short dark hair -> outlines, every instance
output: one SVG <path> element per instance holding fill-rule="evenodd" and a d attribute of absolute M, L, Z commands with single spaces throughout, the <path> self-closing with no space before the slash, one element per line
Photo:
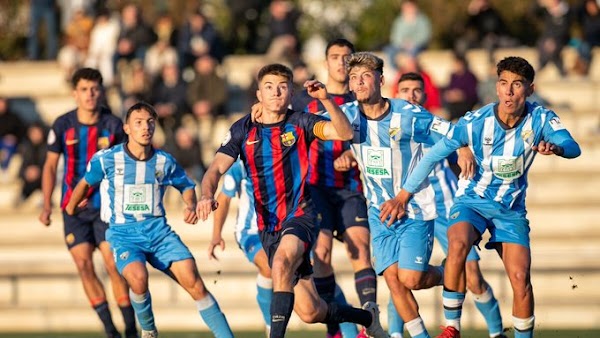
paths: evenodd
<path fill-rule="evenodd" d="M 144 110 L 151 114 L 151 116 L 155 119 L 157 119 L 158 115 L 156 111 L 152 105 L 146 102 L 142 101 L 141 101 L 139 102 L 138 102 L 133 105 L 127 110 L 125 118 L 125 122 L 128 122 L 129 119 L 131 114 L 135 111 L 142 110 Z"/>
<path fill-rule="evenodd" d="M 423 77 L 419 74 L 414 72 L 408 72 L 402 74 L 398 81 L 398 84 L 405 81 L 418 81 L 422 83 L 420 84 L 425 84 Z"/>
<path fill-rule="evenodd" d="M 522 76 L 531 83 L 533 83 L 535 75 L 535 70 L 528 61 L 523 58 L 515 56 L 510 56 L 501 60 L 497 65 L 497 75 L 499 76 L 504 71 L 508 71 Z"/>
<path fill-rule="evenodd" d="M 264 76 L 269 75 L 274 75 L 281 76 L 287 79 L 288 81 L 293 82 L 293 74 L 292 70 L 288 67 L 284 65 L 280 64 L 270 64 L 263 67 L 259 70 L 257 78 L 259 83 L 263 78 Z"/>
<path fill-rule="evenodd" d="M 351 42 L 346 39 L 342 38 L 338 38 L 333 40 L 328 43 L 326 48 L 325 51 L 325 56 L 327 56 L 330 49 L 330 48 L 334 46 L 347 47 L 350 49 L 351 53 L 355 53 L 355 48 L 354 46 Z"/>
<path fill-rule="evenodd" d="M 101 73 L 97 69 L 91 68 L 81 68 L 76 70 L 73 75 L 71 81 L 73 88 L 77 87 L 78 82 L 83 79 L 96 82 L 97 82 L 101 87 L 103 83 L 103 79 Z"/>

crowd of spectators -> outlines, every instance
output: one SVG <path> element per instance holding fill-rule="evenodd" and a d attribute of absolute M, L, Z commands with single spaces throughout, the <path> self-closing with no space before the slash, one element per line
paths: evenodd
<path fill-rule="evenodd" d="M 118 115 L 134 102 L 144 100 L 154 105 L 159 113 L 159 131 L 156 138 L 158 145 L 170 149 L 177 155 L 179 149 L 203 149 L 203 141 L 215 139 L 215 122 L 231 113 L 233 104 L 238 112 L 244 112 L 255 99 L 252 84 L 236 103 L 229 102 L 233 96 L 222 62 L 230 54 L 263 54 L 269 60 L 286 62 L 293 67 L 298 87 L 304 79 L 313 78 L 315 73 L 302 59 L 302 42 L 299 31 L 299 23 L 303 15 L 296 0 L 270 0 L 224 1 L 231 18 L 229 27 L 221 30 L 201 6 L 192 8 L 177 17 L 167 10 L 168 5 L 149 16 L 136 2 L 112 2 L 100 0 L 30 0 L 29 5 L 29 30 L 26 48 L 29 60 L 50 59 L 57 60 L 67 80 L 75 69 L 84 66 L 101 70 L 105 85 L 117 99 L 117 105 L 110 103 L 114 113 Z M 495 0 L 471 0 L 463 4 L 466 15 L 464 24 L 455 32 L 453 69 L 444 86 L 440 86 L 419 64 L 420 53 L 430 48 L 435 23 L 422 8 L 423 2 L 415 0 L 402 0 L 389 31 L 389 41 L 383 50 L 396 74 L 387 78 L 397 79 L 405 72 L 418 72 L 424 79 L 427 98 L 426 108 L 435 113 L 454 120 L 486 100 L 489 85 L 486 79 L 478 79 L 470 69 L 465 55 L 474 48 L 485 49 L 492 64 L 496 48 L 520 46 L 520 42 L 508 28 Z M 527 14 L 540 25 L 537 42 L 539 70 L 553 63 L 562 77 L 572 73 L 587 75 L 592 61 L 592 48 L 600 46 L 600 0 L 535 0 Z M 41 159 L 36 154 L 36 136 L 46 132 L 47 126 L 20 124 L 18 117 L 7 109 L 6 99 L 0 98 L 1 169 L 5 170 L 12 156 L 23 146 L 27 153 L 27 161 L 19 174 L 25 182 L 21 198 L 27 198 L 37 185 L 33 167 Z M 577 58 L 573 70 L 563 63 L 562 52 L 567 45 L 575 46 Z M 196 178 L 201 177 L 205 165 L 201 163 L 188 163 Z M 395 96 L 395 86 L 391 85 L 391 97 Z M 183 155 L 180 161 L 190 160 Z"/>

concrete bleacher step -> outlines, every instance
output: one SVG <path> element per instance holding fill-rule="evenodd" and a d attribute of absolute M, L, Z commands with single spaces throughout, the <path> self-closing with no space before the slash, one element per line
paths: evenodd
<path fill-rule="evenodd" d="M 26 61 L 20 61 L 18 62 L 0 62 L 0 93 L 7 97 L 16 96 L 52 96 L 69 95 L 70 89 L 68 82 L 66 81 L 64 72 L 55 61 L 38 61 L 34 62 Z"/>

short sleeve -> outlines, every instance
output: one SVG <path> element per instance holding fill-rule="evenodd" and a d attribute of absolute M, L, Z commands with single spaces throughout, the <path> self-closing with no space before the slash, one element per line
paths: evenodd
<path fill-rule="evenodd" d="M 235 159 L 240 155 L 242 148 L 243 143 L 246 136 L 247 129 L 250 124 L 250 117 L 249 115 L 234 123 L 224 137 L 219 148 L 218 148 L 217 152 L 220 152 L 230 156 Z"/>
<path fill-rule="evenodd" d="M 185 171 L 175 160 L 175 159 L 169 156 L 169 160 L 171 163 L 171 167 L 169 171 L 165 173 L 165 176 L 163 180 L 163 185 L 168 185 L 172 186 L 181 192 L 195 187 L 195 183 L 187 175 Z"/>
<path fill-rule="evenodd" d="M 53 124 L 48 134 L 47 139 L 47 150 L 56 153 L 63 153 L 63 146 L 62 135 L 64 135 L 64 124 L 61 119 L 57 119 Z"/>
<path fill-rule="evenodd" d="M 313 140 L 318 139 L 314 132 L 314 128 L 317 123 L 321 122 L 325 123 L 329 120 L 319 115 L 313 114 L 308 114 L 304 113 L 299 117 L 300 126 L 304 131 L 308 144 L 310 144 Z"/>
<path fill-rule="evenodd" d="M 447 136 L 452 129 L 452 125 L 450 122 L 433 115 L 429 112 L 423 111 L 414 114 L 415 121 L 414 126 L 414 138 L 416 142 L 432 145 L 434 144 L 445 136 Z"/>
<path fill-rule="evenodd" d="M 104 167 L 104 159 L 102 155 L 106 152 L 101 151 L 96 153 L 88 163 L 87 165 L 86 172 L 84 178 L 89 185 L 94 186 L 98 184 L 103 180 L 105 176 Z"/>

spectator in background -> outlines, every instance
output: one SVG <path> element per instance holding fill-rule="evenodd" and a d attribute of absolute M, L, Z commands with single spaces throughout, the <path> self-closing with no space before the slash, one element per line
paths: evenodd
<path fill-rule="evenodd" d="M 143 22 L 140 11 L 137 5 L 129 4 L 122 8 L 121 15 L 120 30 L 117 42 L 116 52 L 113 61 L 114 72 L 121 72 L 132 60 L 137 59 L 143 62 L 146 52 L 150 45 L 154 43 L 156 37 L 152 29 Z"/>
<path fill-rule="evenodd" d="M 177 30 L 175 29 L 172 17 L 167 13 L 163 13 L 158 18 L 154 26 L 154 31 L 157 36 L 157 40 L 147 51 L 144 63 L 145 70 L 151 79 L 155 79 L 160 73 L 164 66 L 170 64 L 179 64 L 179 57 L 175 47 L 177 43 Z"/>
<path fill-rule="evenodd" d="M 128 67 L 125 67 L 124 70 L 119 73 L 119 81 L 121 84 L 120 88 L 122 115 L 124 115 L 128 108 L 139 101 L 145 101 L 149 102 L 153 83 L 151 81 L 145 71 L 142 62 L 139 60 L 133 60 Z"/>
<path fill-rule="evenodd" d="M 45 45 L 45 51 L 46 59 L 53 60 L 57 58 L 58 42 L 57 6 L 54 0 L 30 0 L 30 9 L 29 28 L 27 45 L 28 59 L 31 60 L 38 60 L 40 56 L 39 47 L 40 42 L 39 39 L 38 31 L 41 25 L 41 21 L 44 21 L 46 42 Z"/>
<path fill-rule="evenodd" d="M 217 61 L 209 55 L 204 55 L 197 59 L 194 65 L 195 71 L 195 77 L 189 84 L 187 90 L 187 101 L 195 118 L 200 126 L 200 130 L 206 130 L 201 124 L 209 122 L 210 127 L 209 134 L 201 133 L 202 140 L 211 140 L 213 135 L 216 118 L 226 114 L 225 107 L 227 96 L 227 82 L 217 71 Z"/>
<path fill-rule="evenodd" d="M 390 44 L 384 48 L 392 66 L 397 69 L 401 66 L 396 63 L 396 55 L 400 52 L 407 53 L 415 58 L 422 50 L 426 49 L 431 39 L 432 33 L 431 23 L 428 17 L 420 11 L 418 4 L 415 0 L 403 0 L 401 7 L 401 12 L 394 21 L 390 33 Z"/>
<path fill-rule="evenodd" d="M 22 158 L 22 163 L 19 171 L 19 175 L 22 184 L 21 191 L 16 204 L 18 205 L 27 200 L 31 194 L 38 190 L 41 190 L 41 178 L 42 170 L 46 156 L 46 142 L 47 128 L 41 122 L 37 122 L 30 125 L 27 129 L 26 137 L 19 147 L 19 153 Z"/>
<path fill-rule="evenodd" d="M 538 5 L 536 9 L 536 14 L 543 22 L 542 34 L 538 41 L 539 65 L 539 70 L 543 69 L 549 62 L 554 63 L 563 78 L 566 74 L 561 53 L 563 49 L 569 41 L 570 37 L 570 31 L 572 20 L 572 14 L 569 4 L 563 0 L 538 0 Z"/>
<path fill-rule="evenodd" d="M 292 70 L 293 72 L 293 87 L 294 93 L 299 93 L 305 90 L 304 85 L 306 81 L 314 79 L 314 75 L 310 71 L 307 65 L 304 61 L 299 60 L 293 64 Z M 296 95 L 292 95 L 292 106 L 294 106 L 294 103 Z"/>
<path fill-rule="evenodd" d="M 396 55 L 396 63 L 399 67 L 393 84 L 397 84 L 401 77 L 405 73 L 417 73 L 424 79 L 424 89 L 427 99 L 423 106 L 430 112 L 437 116 L 444 117 L 444 112 L 442 111 L 442 107 L 440 91 L 436 84 L 433 81 L 430 75 L 422 69 L 416 56 L 404 53 L 400 53 Z M 392 88 L 391 97 L 397 97 L 398 86 L 394 85 Z"/>
<path fill-rule="evenodd" d="M 3 177 L 7 178 L 4 172 L 8 167 L 12 158 L 16 151 L 19 143 L 24 136 L 26 128 L 25 125 L 21 119 L 9 109 L 8 101 L 5 97 L 0 97 L 0 171 Z"/>
<path fill-rule="evenodd" d="M 587 75 L 592 61 L 592 49 L 595 47 L 600 47 L 600 3 L 596 0 L 584 0 L 577 9 L 576 16 L 582 32 L 582 39 L 577 46 L 578 58 L 575 68 L 576 72 L 583 75 Z"/>
<path fill-rule="evenodd" d="M 242 1 L 236 0 L 226 0 L 225 2 L 229 11 L 231 20 L 226 38 L 229 45 L 229 49 L 232 53 L 249 54 L 254 54 L 258 53 L 257 44 L 258 31 L 261 15 L 269 3 L 269 0 L 246 0 Z"/>
<path fill-rule="evenodd" d="M 276 60 L 284 60 L 293 63 L 298 60 L 300 52 L 300 44 L 297 24 L 301 14 L 291 1 L 285 0 L 273 0 L 269 7 L 269 14 L 266 27 L 267 31 L 265 38 L 266 53 L 268 58 Z"/>
<path fill-rule="evenodd" d="M 64 33 L 64 45 L 60 50 L 58 54 L 58 62 L 64 73 L 66 81 L 70 81 L 73 71 L 83 66 L 87 57 L 90 42 L 91 32 L 94 26 L 94 19 L 85 13 L 84 8 L 80 7 L 74 11 L 70 21 L 68 23 Z"/>
<path fill-rule="evenodd" d="M 186 99 L 187 84 L 183 80 L 180 75 L 179 69 L 176 64 L 164 65 L 160 76 L 156 81 L 150 93 L 149 100 L 154 107 L 158 115 L 158 122 L 164 132 L 166 145 L 171 145 L 174 141 L 174 132 L 181 124 L 181 117 L 189 111 Z"/>
<path fill-rule="evenodd" d="M 202 152 L 202 148 L 199 140 L 190 129 L 185 126 L 179 126 L 175 133 L 175 139 L 174 146 L 167 148 L 167 151 L 173 155 L 176 160 L 184 169 L 189 177 L 191 177 L 196 182 L 201 182 L 206 168 L 202 160 L 203 156 Z"/>
<path fill-rule="evenodd" d="M 224 48 L 220 37 L 217 31 L 213 25 L 202 12 L 200 8 L 189 15 L 179 34 L 177 49 L 179 54 L 181 70 L 193 66 L 197 58 L 204 55 L 208 55 L 214 58 L 220 63 L 224 56 Z"/>
<path fill-rule="evenodd" d="M 453 67 L 448 85 L 443 91 L 443 103 L 449 115 L 449 119 L 455 122 L 467 112 L 471 110 L 479 100 L 477 90 L 478 82 L 477 78 L 470 69 L 466 58 L 462 55 L 454 53 Z"/>
<path fill-rule="evenodd" d="M 456 35 L 460 35 L 455 44 L 455 49 L 458 53 L 465 54 L 467 50 L 474 48 L 483 48 L 487 50 L 489 54 L 489 59 L 493 62 L 494 59 L 493 54 L 494 50 L 499 47 L 508 47 L 517 45 L 517 41 L 511 37 L 506 25 L 498 10 L 494 7 L 490 0 L 471 0 L 468 5 L 467 10 L 468 17 L 465 25 L 461 25 L 461 29 Z"/>
<path fill-rule="evenodd" d="M 105 9 L 98 12 L 95 22 L 90 34 L 90 43 L 87 58 L 84 64 L 88 67 L 95 68 L 99 70 L 103 77 L 105 86 L 108 87 L 114 83 L 114 73 L 113 58 L 115 54 L 120 30 L 118 20 L 111 17 L 111 12 Z"/>

